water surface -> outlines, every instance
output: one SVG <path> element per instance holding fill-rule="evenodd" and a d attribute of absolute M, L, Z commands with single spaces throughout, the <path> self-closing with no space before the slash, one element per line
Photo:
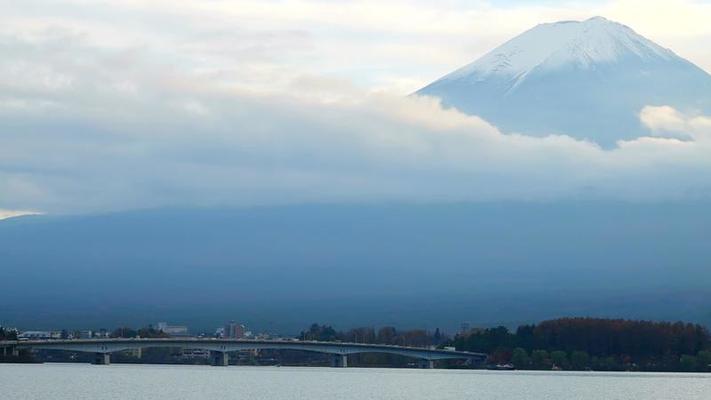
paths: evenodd
<path fill-rule="evenodd" d="M 147 399 L 156 400 L 231 399 L 275 400 L 308 399 L 381 399 L 385 400 L 414 399 L 438 400 L 442 399 L 547 400 L 630 400 L 642 400 L 711 399 L 711 374 L 663 374 L 627 373 L 514 372 L 396 369 L 256 367 L 233 367 L 136 365 L 123 365 L 97 366 L 85 364 L 0 364 L 0 398 L 18 400 L 52 399 L 57 400 Z"/>

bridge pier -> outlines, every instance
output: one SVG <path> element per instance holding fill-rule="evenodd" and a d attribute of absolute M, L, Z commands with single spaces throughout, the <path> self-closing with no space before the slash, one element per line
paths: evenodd
<path fill-rule="evenodd" d="M 229 354 L 226 352 L 213 351 L 211 355 L 212 365 L 215 366 L 228 366 L 229 364 Z"/>
<path fill-rule="evenodd" d="M 19 357 L 19 349 L 16 347 L 12 347 L 11 350 L 11 355 L 14 357 Z"/>
<path fill-rule="evenodd" d="M 333 354 L 332 356 L 331 365 L 332 367 L 341 368 L 345 368 L 348 366 L 347 355 L 345 354 Z"/>
<path fill-rule="evenodd" d="M 427 369 L 433 369 L 434 367 L 434 360 L 426 359 L 422 359 L 419 364 L 420 366 L 420 368 Z"/>
<path fill-rule="evenodd" d="M 465 365 L 469 366 L 470 367 L 478 367 L 482 365 L 485 360 L 486 359 L 480 359 L 478 360 L 474 358 L 469 358 L 465 361 Z"/>
<path fill-rule="evenodd" d="M 93 364 L 98 365 L 110 365 L 110 353 L 95 353 L 94 362 Z"/>

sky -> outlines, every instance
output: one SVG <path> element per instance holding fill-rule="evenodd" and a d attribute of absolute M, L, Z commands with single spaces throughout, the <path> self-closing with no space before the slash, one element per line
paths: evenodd
<path fill-rule="evenodd" d="M 504 134 L 480 118 L 442 109 L 435 99 L 408 97 L 416 89 L 477 58 L 512 37 L 540 23 L 603 16 L 624 24 L 711 72 L 711 1 L 679 0 L 545 1 L 242 1 L 200 0 L 0 1 L 0 218 L 28 212 L 81 213 L 172 206 L 234 206 L 314 202 L 550 200 L 555 199 L 622 199 L 628 201 L 660 201 L 707 198 L 711 195 L 710 158 L 711 117 L 683 114 L 658 104 L 641 110 L 640 121 L 650 128 L 650 137 L 622 143 L 610 151 L 564 136 L 537 138 Z M 694 139 L 686 142 L 655 137 L 654 131 L 682 132 Z"/>

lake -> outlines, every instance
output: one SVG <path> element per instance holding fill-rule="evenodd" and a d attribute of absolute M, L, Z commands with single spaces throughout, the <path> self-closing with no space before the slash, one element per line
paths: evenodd
<path fill-rule="evenodd" d="M 99 366 L 84 364 L 0 364 L 0 398 L 18 400 L 50 399 L 55 400 L 145 399 L 158 400 L 231 399 L 277 400 L 298 399 L 385 399 L 389 400 L 408 399 L 439 400 L 443 399 L 548 400 L 637 399 L 642 400 L 711 399 L 711 374 L 611 373 L 587 372 L 507 372 L 464 370 L 372 369 L 353 368 L 231 367 L 144 365 L 121 365 Z"/>

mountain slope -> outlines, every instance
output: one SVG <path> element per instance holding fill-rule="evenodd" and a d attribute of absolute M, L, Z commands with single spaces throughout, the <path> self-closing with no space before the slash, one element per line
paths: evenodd
<path fill-rule="evenodd" d="M 159 210 L 91 216 L 62 217 L 38 216 L 0 221 L 0 269 L 3 285 L 0 294 L 0 323 L 30 328 L 108 328 L 122 323 L 134 326 L 166 320 L 208 330 L 231 318 L 247 322 L 255 329 L 295 333 L 311 322 L 320 321 L 343 327 L 392 324 L 403 327 L 456 328 L 463 319 L 479 324 L 533 321 L 551 317 L 585 315 L 711 321 L 711 284 L 708 204 L 671 204 L 655 205 L 556 203 L 548 204 L 507 203 L 368 206 L 304 206 L 225 210 Z"/>
<path fill-rule="evenodd" d="M 569 21 L 539 25 L 504 44 L 473 63 L 451 73 L 420 90 L 416 94 L 440 97 L 445 106 L 454 107 L 466 113 L 480 116 L 498 126 L 504 131 L 540 136 L 563 134 L 596 142 L 609 148 L 619 140 L 630 139 L 651 134 L 639 122 L 638 114 L 645 105 L 669 105 L 688 113 L 711 112 L 711 76 L 691 63 L 636 33 L 629 27 L 598 17 L 581 22 Z"/>

